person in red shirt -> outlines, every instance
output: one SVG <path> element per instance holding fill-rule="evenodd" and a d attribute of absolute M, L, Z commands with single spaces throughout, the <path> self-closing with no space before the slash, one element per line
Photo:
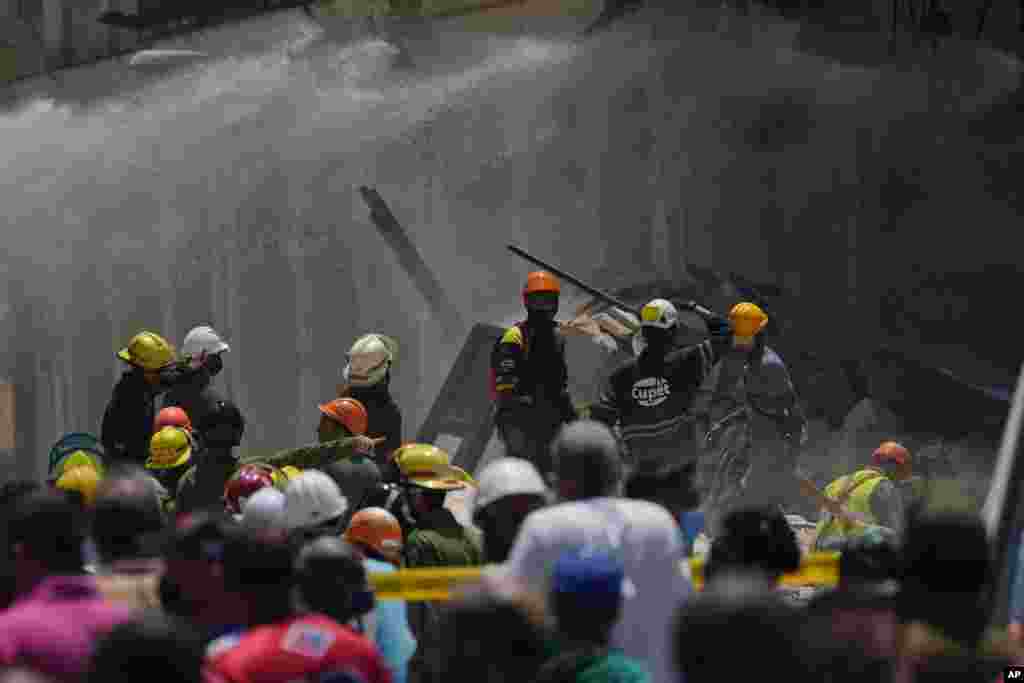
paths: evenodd
<path fill-rule="evenodd" d="M 249 628 L 239 633 L 225 636 L 211 643 L 207 651 L 208 679 L 220 683 L 288 683 L 299 680 L 321 683 L 392 683 L 391 673 L 373 643 L 350 628 L 320 613 L 296 613 L 291 598 L 295 579 L 291 549 L 283 542 L 255 538 L 245 535 L 227 544 L 224 550 L 225 581 L 246 598 L 250 608 Z"/>

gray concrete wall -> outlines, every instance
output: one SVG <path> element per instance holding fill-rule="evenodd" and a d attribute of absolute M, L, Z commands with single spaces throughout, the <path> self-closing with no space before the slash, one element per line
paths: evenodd
<path fill-rule="evenodd" d="M 965 122 L 1018 84 L 1016 67 L 975 45 L 955 44 L 937 58 L 899 54 L 884 68 L 847 67 L 795 51 L 797 29 L 778 22 L 737 23 L 721 34 L 708 13 L 673 19 L 646 14 L 588 45 L 495 40 L 489 61 L 469 72 L 404 82 L 374 77 L 381 60 L 368 45 L 342 65 L 337 49 L 318 48 L 317 56 L 283 58 L 283 47 L 262 56 L 228 60 L 88 111 L 32 107 L 6 116 L 0 135 L 0 180 L 7 251 L 4 367 L 18 388 L 18 459 L 22 475 L 40 474 L 49 445 L 65 431 L 96 429 L 119 369 L 113 353 L 141 328 L 159 330 L 177 343 L 192 325 L 210 322 L 234 346 L 221 382 L 249 417 L 247 448 L 272 450 L 312 439 L 316 402 L 332 397 L 348 344 L 360 333 L 378 329 L 403 343 L 394 389 L 406 414 L 406 437 L 413 436 L 458 349 L 445 343 L 425 304 L 369 221 L 355 188 L 364 182 L 380 189 L 466 320 L 505 320 L 515 316 L 526 266 L 504 250 L 507 241 L 519 244 L 607 287 L 661 277 L 685 277 L 687 265 L 732 270 L 795 290 L 797 305 L 783 313 L 791 340 L 840 354 L 888 339 L 921 346 L 919 329 L 884 316 L 891 293 L 919 290 L 922 272 L 980 271 L 992 264 L 1017 262 L 1010 245 L 1018 211 L 988 189 L 986 157 L 998 151 L 971 136 Z M 946 359 L 982 371 L 982 355 L 954 344 Z M 937 305 L 927 311 L 933 323 L 955 328 L 958 311 Z"/>

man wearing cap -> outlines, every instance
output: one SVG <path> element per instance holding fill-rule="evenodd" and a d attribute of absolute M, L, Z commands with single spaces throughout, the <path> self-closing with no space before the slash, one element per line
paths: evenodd
<path fill-rule="evenodd" d="M 824 495 L 830 502 L 829 508 L 824 511 L 817 527 L 816 549 L 821 550 L 830 550 L 838 548 L 848 539 L 871 534 L 891 535 L 900 532 L 904 522 L 904 506 L 898 486 L 899 482 L 909 480 L 912 475 L 910 452 L 898 442 L 888 441 L 882 443 L 874 452 L 869 465 L 854 473 L 835 480 L 826 487 Z"/>
<path fill-rule="evenodd" d="M 627 655 L 645 662 L 655 683 L 674 683 L 678 680 L 671 661 L 670 632 L 676 606 L 692 594 L 691 584 L 682 570 L 686 548 L 680 527 L 665 508 L 652 502 L 622 498 L 623 469 L 616 438 L 604 424 L 592 421 L 577 421 L 564 427 L 552 445 L 558 494 L 564 502 L 533 511 L 523 523 L 505 566 L 509 578 L 545 594 L 550 593 L 553 568 L 565 551 L 580 549 L 613 555 L 621 561 L 625 570 L 623 607 L 613 629 L 611 643 Z"/>
<path fill-rule="evenodd" d="M 703 317 L 711 334 L 710 338 L 694 346 L 678 349 L 673 344 L 679 320 L 677 308 L 665 299 L 654 299 L 643 307 L 641 313 L 642 349 L 638 357 L 628 361 L 605 381 L 599 400 L 591 406 L 591 417 L 613 428 L 617 426 L 634 466 L 640 469 L 653 469 L 675 462 L 690 462 L 697 460 L 695 425 L 692 409 L 697 390 L 729 347 L 732 330 L 729 321 L 692 303 L 689 308 Z"/>
<path fill-rule="evenodd" d="M 650 677 L 646 667 L 640 662 L 624 655 L 622 651 L 610 645 L 612 629 L 621 614 L 625 568 L 615 556 L 604 552 L 577 549 L 568 551 L 560 557 L 553 568 L 550 604 L 563 642 L 560 653 L 546 663 L 538 676 L 539 683 L 553 683 L 572 680 L 576 683 L 602 683 L 608 681 L 619 683 L 649 683 Z"/>

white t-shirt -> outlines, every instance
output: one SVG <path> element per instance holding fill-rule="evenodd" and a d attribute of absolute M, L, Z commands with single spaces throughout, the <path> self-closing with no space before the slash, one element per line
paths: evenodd
<path fill-rule="evenodd" d="M 505 567 L 510 574 L 524 583 L 547 593 L 552 567 L 564 552 L 580 548 L 589 548 L 617 554 L 623 563 L 625 571 L 623 608 L 620 620 L 613 630 L 612 645 L 622 649 L 626 655 L 646 662 L 652 675 L 652 683 L 676 683 L 673 646 L 673 628 L 675 616 L 680 606 L 693 593 L 692 584 L 680 569 L 686 558 L 684 540 L 679 526 L 666 509 L 651 502 L 620 498 L 597 498 L 555 505 L 532 512 L 524 521 Z"/>

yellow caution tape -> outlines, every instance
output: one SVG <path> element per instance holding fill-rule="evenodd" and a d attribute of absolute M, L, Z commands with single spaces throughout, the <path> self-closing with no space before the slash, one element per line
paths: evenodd
<path fill-rule="evenodd" d="M 369 579 L 378 599 L 398 599 L 410 601 L 445 601 L 450 599 L 455 587 L 480 580 L 483 567 L 461 567 L 457 568 L 406 569 L 395 572 L 369 573 Z M 798 571 L 784 576 L 781 583 L 786 586 L 834 586 L 838 580 L 838 552 L 808 554 Z M 696 557 L 689 559 L 692 581 L 698 590 L 702 589 L 704 558 Z"/>
<path fill-rule="evenodd" d="M 820 552 L 810 554 L 804 558 L 802 565 L 796 572 L 784 575 L 780 584 L 787 586 L 833 586 L 838 582 L 839 572 L 839 552 Z M 690 558 L 691 577 L 694 585 L 698 590 L 703 588 L 703 568 L 706 561 L 703 557 Z"/>

